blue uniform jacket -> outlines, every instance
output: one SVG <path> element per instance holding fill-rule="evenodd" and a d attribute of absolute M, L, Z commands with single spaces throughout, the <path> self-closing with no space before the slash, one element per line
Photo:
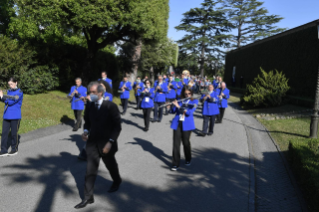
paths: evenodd
<path fill-rule="evenodd" d="M 161 85 L 161 89 L 156 91 L 155 96 L 155 102 L 166 102 L 167 85 L 164 81 Z M 155 90 L 158 84 L 158 82 L 155 82 L 154 84 L 154 88 Z M 159 93 L 162 92 L 164 93 Z"/>
<path fill-rule="evenodd" d="M 148 108 L 153 108 L 154 106 L 154 101 L 153 101 L 155 93 L 154 95 L 154 88 L 150 88 L 149 92 L 144 94 L 145 93 L 141 93 L 142 100 L 141 104 L 141 108 L 145 109 Z M 138 90 L 141 92 L 145 89 L 141 90 L 142 89 Z"/>
<path fill-rule="evenodd" d="M 171 84 L 172 84 L 170 88 L 171 90 L 168 89 L 166 94 L 166 98 L 169 99 L 176 99 L 176 95 L 177 83 L 174 81 L 172 81 Z"/>
<path fill-rule="evenodd" d="M 177 90 L 177 92 L 176 92 L 178 96 L 180 96 L 183 88 L 183 86 L 182 82 L 176 82 Z"/>
<path fill-rule="evenodd" d="M 189 81 L 189 79 L 187 78 L 183 78 L 183 80 L 184 84 L 188 85 Z"/>
<path fill-rule="evenodd" d="M 217 91 L 213 91 L 210 95 L 211 96 L 210 100 L 208 97 L 203 103 L 203 105 L 202 114 L 205 116 L 210 116 L 217 115 L 219 114 L 219 110 L 218 103 L 219 103 L 218 98 L 218 89 Z M 203 101 L 205 94 L 203 94 L 200 100 Z"/>
<path fill-rule="evenodd" d="M 102 78 L 98 80 L 102 80 L 106 81 L 110 86 L 112 89 L 112 80 L 108 78 L 104 79 L 103 79 Z"/>
<path fill-rule="evenodd" d="M 113 95 L 111 93 L 105 92 L 104 94 L 104 98 L 107 97 L 109 97 L 109 101 L 113 101 Z"/>
<path fill-rule="evenodd" d="M 193 114 L 194 113 L 196 109 L 198 104 L 198 100 L 196 99 L 192 100 L 184 100 L 183 102 L 179 102 L 180 107 L 181 106 L 183 105 L 187 111 L 186 111 L 185 115 L 185 119 L 182 123 L 183 131 L 187 131 L 194 130 L 195 128 L 195 126 Z M 171 110 L 171 113 L 176 113 L 176 114 L 172 121 L 171 125 L 171 129 L 176 130 L 177 130 L 180 118 L 180 114 L 183 114 L 183 109 L 179 109 L 174 106 L 173 106 Z"/>
<path fill-rule="evenodd" d="M 123 81 L 121 81 L 119 88 L 120 89 L 121 89 L 124 83 L 125 83 L 125 84 L 127 88 L 125 90 L 120 96 L 121 99 L 129 99 L 130 97 L 130 90 L 132 89 L 131 82 L 127 81 L 126 83 Z"/>
<path fill-rule="evenodd" d="M 142 91 L 144 90 L 144 83 L 142 82 L 140 82 L 139 85 Z M 139 96 L 142 94 L 140 92 L 136 92 L 135 96 Z M 134 82 L 133 86 L 134 90 L 135 88 L 137 85 L 137 84 L 138 83 Z"/>
<path fill-rule="evenodd" d="M 221 101 L 219 98 L 219 104 L 218 104 L 220 108 L 227 108 L 228 106 L 228 101 L 230 93 L 229 89 L 225 88 L 224 91 L 222 91 L 225 95 Z M 218 95 L 218 97 L 221 93 L 221 89 L 217 89 L 216 91 Z"/>
<path fill-rule="evenodd" d="M 14 96 L 16 96 L 16 94 L 19 98 L 17 100 L 7 99 L 3 97 L 1 100 L 1 101 L 5 103 L 3 118 L 3 119 L 8 120 L 14 120 L 21 119 L 21 109 L 23 98 L 23 92 L 19 89 L 15 89 L 17 90 L 8 90 L 7 95 Z"/>
<path fill-rule="evenodd" d="M 71 100 L 71 106 L 72 110 L 84 110 L 84 102 L 82 100 L 76 101 L 77 100 L 81 97 L 86 97 L 87 95 L 87 88 L 85 88 L 85 87 L 81 85 L 81 86 L 77 88 L 78 94 L 75 94 Z M 70 91 L 69 96 L 71 96 L 71 95 L 76 88 L 76 86 L 72 86 Z"/>

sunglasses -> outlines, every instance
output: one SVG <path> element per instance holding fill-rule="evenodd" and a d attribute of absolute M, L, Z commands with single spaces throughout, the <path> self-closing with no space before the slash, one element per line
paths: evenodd
<path fill-rule="evenodd" d="M 183 93 L 186 95 L 191 95 L 191 93 Z"/>

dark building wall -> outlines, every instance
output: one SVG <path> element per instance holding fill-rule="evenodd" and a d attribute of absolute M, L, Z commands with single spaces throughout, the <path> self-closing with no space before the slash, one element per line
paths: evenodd
<path fill-rule="evenodd" d="M 291 88 L 288 94 L 303 97 L 314 98 L 316 86 L 319 61 L 319 48 L 318 31 L 317 26 L 312 26 L 301 30 L 284 35 L 272 39 L 266 40 L 258 44 L 252 45 L 236 50 L 230 52 L 226 55 L 225 80 L 228 85 L 232 85 L 232 79 L 233 67 L 236 66 L 235 83 L 236 88 L 240 86 L 240 77 L 243 76 L 244 80 L 244 85 L 251 83 L 256 76 L 261 73 L 260 71 L 260 67 L 267 71 L 274 70 L 282 71 L 290 81 L 288 83 Z"/>

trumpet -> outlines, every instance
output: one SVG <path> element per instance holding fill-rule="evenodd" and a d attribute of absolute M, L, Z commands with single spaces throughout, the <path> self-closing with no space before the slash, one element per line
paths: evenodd
<path fill-rule="evenodd" d="M 120 87 L 122 88 L 118 90 L 118 93 L 123 93 L 124 92 L 123 89 L 125 89 L 126 85 L 126 82 L 122 81 L 123 83 L 122 87 Z"/>

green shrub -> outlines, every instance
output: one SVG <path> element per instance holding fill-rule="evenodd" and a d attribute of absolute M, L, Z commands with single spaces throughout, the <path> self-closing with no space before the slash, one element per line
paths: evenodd
<path fill-rule="evenodd" d="M 289 142 L 289 157 L 293 170 L 296 175 L 298 180 L 301 187 L 304 192 L 310 211 L 319 211 L 319 202 L 317 201 L 319 197 L 319 139 L 297 139 Z"/>
<path fill-rule="evenodd" d="M 31 47 L 26 44 L 21 45 L 15 40 L 6 37 L 0 36 L 0 73 L 1 77 L 0 86 L 6 89 L 8 79 L 13 76 L 17 78 L 19 84 L 18 85 L 25 93 L 32 94 L 39 93 L 51 90 L 58 86 L 58 77 L 57 79 L 58 68 L 53 65 L 42 65 L 38 63 L 36 51 Z"/>
<path fill-rule="evenodd" d="M 261 74 L 256 77 L 251 85 L 247 85 L 246 92 L 242 99 L 242 104 L 253 107 L 259 107 L 263 106 L 265 107 L 274 106 L 278 106 L 282 104 L 283 99 L 286 95 L 287 91 L 291 88 L 288 85 L 288 80 L 283 73 L 276 70 L 275 75 L 273 71 L 268 72 L 270 73 L 265 72 L 261 67 Z"/>

